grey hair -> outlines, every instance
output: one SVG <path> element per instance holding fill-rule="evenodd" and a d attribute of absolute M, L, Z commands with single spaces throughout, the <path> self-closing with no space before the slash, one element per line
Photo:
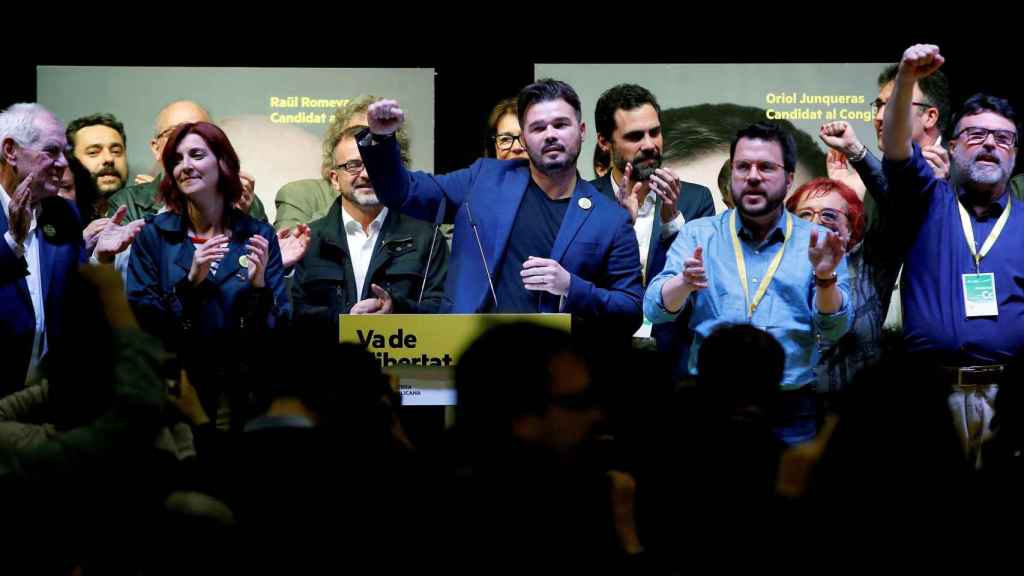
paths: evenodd
<path fill-rule="evenodd" d="M 38 103 L 17 103 L 0 112 L 0 143 L 9 138 L 21 146 L 30 146 L 36 144 L 42 136 L 42 132 L 36 121 L 39 117 L 43 117 L 55 119 L 54 114 Z"/>

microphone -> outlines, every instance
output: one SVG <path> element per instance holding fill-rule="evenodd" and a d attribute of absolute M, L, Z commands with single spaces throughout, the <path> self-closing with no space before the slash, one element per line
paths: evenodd
<path fill-rule="evenodd" d="M 482 243 L 478 231 L 477 226 L 472 216 L 468 198 L 466 199 L 465 205 L 468 219 L 474 233 L 489 285 L 495 309 L 497 312 L 498 304 L 496 294 L 491 275 L 482 246 Z"/>
<path fill-rule="evenodd" d="M 423 280 L 417 303 L 418 305 L 421 304 L 428 276 L 429 269 L 433 254 L 440 225 L 443 223 L 446 211 L 447 197 L 443 196 L 434 220 L 434 229 L 432 237 L 430 249 L 428 253 L 428 257 L 423 275 Z"/>

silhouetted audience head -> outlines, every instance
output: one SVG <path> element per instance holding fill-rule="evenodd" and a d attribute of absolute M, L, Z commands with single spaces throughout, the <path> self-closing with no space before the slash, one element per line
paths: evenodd
<path fill-rule="evenodd" d="M 559 451 L 568 450 L 582 442 L 597 419 L 596 400 L 591 371 L 583 356 L 576 351 L 569 334 L 561 330 L 525 323 L 515 323 L 492 328 L 469 346 L 456 366 L 455 375 L 458 400 L 455 423 L 473 441 L 484 446 L 491 442 L 515 439 Z"/>
<path fill-rule="evenodd" d="M 737 324 L 722 327 L 716 330 L 703 341 L 698 356 L 698 386 L 705 389 L 706 396 L 736 409 L 748 407 L 765 407 L 778 395 L 785 365 L 785 352 L 776 339 L 766 332 L 748 324 Z"/>
<path fill-rule="evenodd" d="M 393 408 L 397 408 L 398 398 L 375 358 L 362 346 L 350 343 L 338 343 L 336 334 L 332 334 L 326 325 L 316 329 L 311 326 L 304 326 L 300 328 L 278 329 L 262 345 L 264 362 L 260 374 L 262 394 L 257 410 L 266 408 L 274 399 L 287 398 L 298 400 L 315 415 L 316 425 L 338 432 L 357 434 L 364 438 L 377 438 L 387 434 Z"/>

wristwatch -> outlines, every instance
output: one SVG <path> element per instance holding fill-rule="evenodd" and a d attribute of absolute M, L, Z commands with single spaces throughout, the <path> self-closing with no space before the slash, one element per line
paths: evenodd
<path fill-rule="evenodd" d="M 837 275 L 834 271 L 829 278 L 821 278 L 814 274 L 814 282 L 817 287 L 827 287 L 832 285 L 837 282 Z"/>

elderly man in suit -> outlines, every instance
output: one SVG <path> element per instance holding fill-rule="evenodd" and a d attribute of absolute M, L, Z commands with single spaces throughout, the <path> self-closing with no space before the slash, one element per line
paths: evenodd
<path fill-rule="evenodd" d="M 3 236 L 0 246 L 0 339 L 3 343 L 5 360 L 0 367 L 0 396 L 19 390 L 48 350 L 48 343 L 59 337 L 61 330 L 60 303 L 68 278 L 85 256 L 77 210 L 70 202 L 58 196 L 61 180 L 67 165 L 65 155 L 66 140 L 62 123 L 49 111 L 37 104 L 22 104 L 11 105 L 0 114 L 0 232 Z"/>

